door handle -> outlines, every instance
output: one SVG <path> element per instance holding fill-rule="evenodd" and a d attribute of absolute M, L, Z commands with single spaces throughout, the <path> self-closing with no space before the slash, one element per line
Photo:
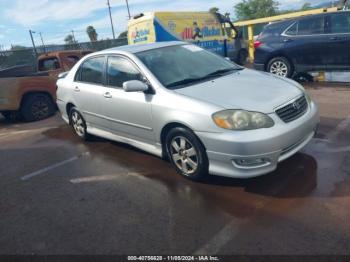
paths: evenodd
<path fill-rule="evenodd" d="M 339 40 L 340 38 L 336 36 L 334 37 L 330 37 L 330 40 Z"/>
<path fill-rule="evenodd" d="M 289 38 L 287 38 L 282 41 L 286 42 L 292 42 L 293 40 Z"/>
<path fill-rule="evenodd" d="M 80 90 L 78 86 L 77 85 L 74 89 L 75 92 L 80 92 Z"/>
<path fill-rule="evenodd" d="M 112 96 L 109 92 L 105 92 L 107 93 L 104 93 L 104 97 L 107 98 L 112 98 Z"/>

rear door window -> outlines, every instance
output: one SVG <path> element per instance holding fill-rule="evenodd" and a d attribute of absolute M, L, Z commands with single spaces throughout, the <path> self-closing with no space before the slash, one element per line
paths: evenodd
<path fill-rule="evenodd" d="M 350 13 L 348 12 L 346 13 L 340 13 L 334 14 L 330 16 L 330 27 L 331 33 L 335 34 L 338 33 L 350 33 Z"/>
<path fill-rule="evenodd" d="M 112 87 L 121 88 L 122 88 L 124 82 L 132 80 L 142 80 L 142 76 L 138 69 L 127 59 L 122 57 L 114 56 L 112 56 L 108 58 L 107 76 L 107 85 Z"/>
<path fill-rule="evenodd" d="M 78 71 L 78 76 L 75 78 L 79 81 L 87 83 L 98 84 L 103 84 L 104 66 L 105 57 L 95 57 L 87 60 L 83 63 Z"/>
<path fill-rule="evenodd" d="M 309 35 L 324 34 L 325 32 L 325 17 L 323 16 L 314 16 L 316 17 L 312 17 L 305 19 L 304 19 L 298 22 L 297 29 L 297 35 Z"/>

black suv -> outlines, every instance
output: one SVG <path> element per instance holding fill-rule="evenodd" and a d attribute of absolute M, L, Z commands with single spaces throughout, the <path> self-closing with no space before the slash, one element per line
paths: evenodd
<path fill-rule="evenodd" d="M 340 70 L 350 70 L 350 11 L 340 11 L 332 13 L 326 13 L 309 16 L 305 16 L 300 18 L 273 23 L 266 26 L 255 42 L 255 56 L 254 65 L 256 69 L 265 71 L 285 77 L 292 77 L 295 73 L 323 70 L 331 71 Z"/>

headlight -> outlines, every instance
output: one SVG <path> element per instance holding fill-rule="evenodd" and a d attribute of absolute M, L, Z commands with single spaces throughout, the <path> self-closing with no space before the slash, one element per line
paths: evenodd
<path fill-rule="evenodd" d="M 257 112 L 253 112 L 241 110 L 227 110 L 221 111 L 212 115 L 213 119 L 217 126 L 225 129 L 238 130 L 249 130 L 263 128 L 268 128 L 274 126 L 274 121 L 270 117 L 265 114 Z"/>
<path fill-rule="evenodd" d="M 311 98 L 307 92 L 304 92 L 305 97 L 307 100 L 309 105 L 310 105 L 312 101 Z"/>

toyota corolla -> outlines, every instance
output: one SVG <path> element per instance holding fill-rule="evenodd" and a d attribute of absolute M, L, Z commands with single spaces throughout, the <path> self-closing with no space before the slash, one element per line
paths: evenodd
<path fill-rule="evenodd" d="M 194 180 L 199 180 L 210 174 L 230 177 L 247 178 L 269 173 L 277 168 L 278 163 L 293 155 L 306 145 L 314 136 L 319 120 L 317 107 L 305 91 L 302 86 L 291 80 L 241 67 L 215 54 L 191 44 L 180 42 L 162 42 L 153 44 L 125 46 L 94 53 L 79 61 L 68 74 L 58 80 L 57 103 L 63 119 L 73 127 L 77 135 L 84 139 L 94 135 L 129 144 L 152 154 L 169 159 L 179 174 Z"/>

